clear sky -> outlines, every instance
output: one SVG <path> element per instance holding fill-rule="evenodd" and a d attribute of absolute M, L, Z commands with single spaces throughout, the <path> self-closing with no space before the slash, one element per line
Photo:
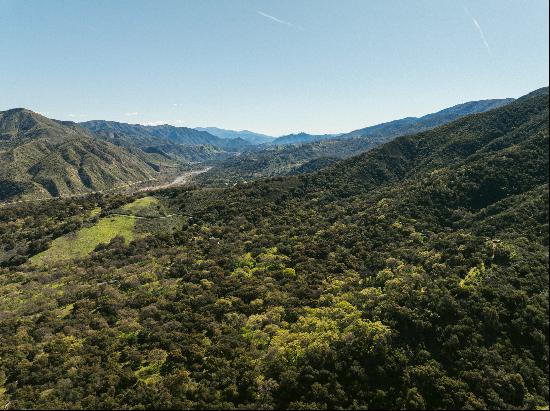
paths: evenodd
<path fill-rule="evenodd" d="M 167 123 L 191 127 L 210 126 L 241 130 L 247 129 L 274 135 L 303 131 L 314 133 L 342 132 L 406 116 L 421 115 L 461 102 L 489 98 L 517 97 L 549 83 L 548 0 L 416 0 L 277 0 L 196 0 L 192 1 L 86 0 L 0 0 L 0 110 L 24 106 L 53 118 L 78 121 L 104 119 L 135 123 Z"/>

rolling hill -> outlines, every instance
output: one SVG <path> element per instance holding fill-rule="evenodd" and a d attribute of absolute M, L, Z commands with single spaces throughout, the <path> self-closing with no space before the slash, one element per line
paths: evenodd
<path fill-rule="evenodd" d="M 145 153 L 131 153 L 110 143 L 96 139 L 91 133 L 73 123 L 52 120 L 26 109 L 14 109 L 0 113 L 0 197 L 2 201 L 15 198 L 32 199 L 71 195 L 72 194 L 110 189 L 116 186 L 155 178 L 158 175 L 153 163 L 149 163 Z"/>

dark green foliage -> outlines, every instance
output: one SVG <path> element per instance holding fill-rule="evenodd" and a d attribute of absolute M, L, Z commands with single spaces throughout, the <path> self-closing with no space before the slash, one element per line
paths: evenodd
<path fill-rule="evenodd" d="M 268 147 L 262 150 L 251 150 L 241 155 L 227 160 L 215 165 L 211 171 L 199 177 L 199 181 L 218 185 L 276 176 L 292 175 L 319 170 L 325 165 L 329 164 L 326 160 L 316 161 L 327 157 L 344 159 L 364 152 L 400 136 L 413 134 L 445 124 L 469 114 L 480 113 L 509 104 L 514 99 L 503 99 L 499 100 L 485 100 L 469 102 L 448 108 L 419 118 L 410 117 L 357 130 L 340 135 L 312 135 L 301 133 L 277 138 L 271 143 L 277 147 Z M 283 147 L 277 145 L 288 145 Z"/>
<path fill-rule="evenodd" d="M 471 116 L 414 136 L 402 137 L 359 156 L 337 162 L 315 173 L 240 184 L 228 189 L 201 187 L 172 188 L 156 194 L 162 205 L 182 217 L 182 227 L 135 240 L 127 245 L 119 237 L 99 247 L 86 258 L 39 268 L 25 264 L 0 270 L 0 400 L 10 408 L 99 408 L 406 409 L 526 409 L 548 405 L 548 92 L 484 113 Z M 41 209 L 1 209 L 2 225 L 20 217 L 40 227 L 39 215 L 77 217 L 101 202 L 104 212 L 121 209 L 133 199 L 120 197 L 59 204 L 59 212 Z M 42 228 L 34 228 L 12 238 L 16 247 Z"/>
<path fill-rule="evenodd" d="M 298 167 L 292 170 L 287 174 L 292 175 L 296 175 L 310 173 L 323 169 L 337 162 L 339 159 L 332 157 L 321 157 L 309 161 Z"/>

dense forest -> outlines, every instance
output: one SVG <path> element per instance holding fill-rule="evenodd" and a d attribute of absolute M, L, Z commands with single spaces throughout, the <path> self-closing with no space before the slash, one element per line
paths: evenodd
<path fill-rule="evenodd" d="M 227 188 L 202 183 L 141 194 L 85 197 L 0 208 L 0 408 L 102 408 L 407 409 L 518 409 L 547 407 L 549 399 L 548 360 L 548 265 L 549 151 L 548 91 L 547 87 L 489 112 L 470 115 L 419 134 L 403 136 L 346 160 L 327 159 L 304 174 L 237 183 Z"/>

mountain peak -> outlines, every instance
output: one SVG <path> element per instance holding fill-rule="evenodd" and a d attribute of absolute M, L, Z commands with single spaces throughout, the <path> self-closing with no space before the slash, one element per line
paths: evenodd
<path fill-rule="evenodd" d="M 53 127 L 55 122 L 31 110 L 24 108 L 15 108 L 0 112 L 0 132 L 4 137 L 7 136 L 14 138 L 21 135 L 21 133 L 26 132 L 36 127 L 41 124 L 46 124 Z"/>

